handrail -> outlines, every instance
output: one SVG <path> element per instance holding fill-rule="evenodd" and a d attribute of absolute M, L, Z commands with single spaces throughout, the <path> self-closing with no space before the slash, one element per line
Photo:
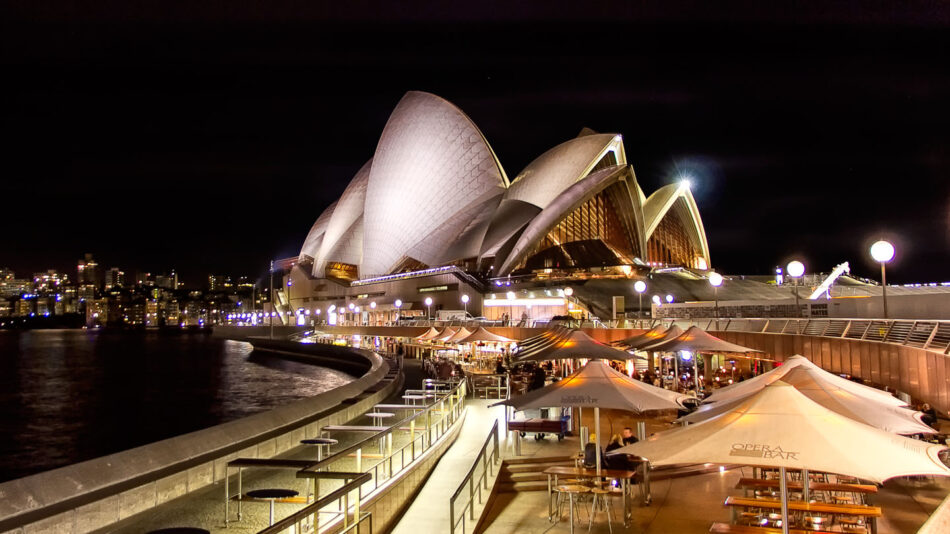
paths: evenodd
<path fill-rule="evenodd" d="M 437 407 L 439 403 L 451 396 L 455 396 L 456 399 L 460 399 L 465 395 L 454 395 L 463 387 L 464 381 L 461 381 L 450 390 L 441 392 L 436 390 L 431 390 L 436 396 L 434 401 L 423 409 L 393 424 L 386 430 L 372 434 L 367 437 L 340 451 L 336 452 L 331 456 L 313 464 L 308 470 L 315 470 L 333 463 L 341 457 L 365 447 L 367 443 L 376 441 L 393 430 L 420 417 L 424 417 Z"/>
<path fill-rule="evenodd" d="M 286 517 L 276 522 L 272 525 L 258 532 L 258 534 L 276 534 L 281 532 L 300 521 L 319 512 L 320 508 L 348 494 L 352 491 L 357 490 L 372 477 L 369 473 L 346 473 L 346 475 L 351 475 L 352 479 L 346 482 L 343 486 Z M 343 513 L 348 512 L 345 509 Z"/>
<path fill-rule="evenodd" d="M 488 482 L 487 478 L 491 473 L 491 466 L 496 464 L 500 458 L 499 449 L 498 420 L 496 419 L 492 428 L 479 451 L 471 467 L 452 496 L 449 500 L 450 514 L 450 533 L 454 534 L 457 525 L 461 522 L 463 534 L 465 530 L 465 516 L 464 509 L 458 522 L 455 516 L 455 504 L 467 484 L 469 488 L 469 500 L 465 507 L 469 510 L 470 519 L 474 521 L 474 473 L 480 462 L 483 467 L 482 473 L 479 477 L 478 489 L 479 503 L 482 503 L 482 488 L 488 489 Z M 494 444 L 490 455 L 486 455 L 490 442 Z"/>

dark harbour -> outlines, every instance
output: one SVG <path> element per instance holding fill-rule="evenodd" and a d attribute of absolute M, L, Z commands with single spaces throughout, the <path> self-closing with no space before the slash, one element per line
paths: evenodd
<path fill-rule="evenodd" d="M 230 421 L 338 387 L 353 379 L 343 372 L 254 352 L 249 344 L 215 338 L 205 332 L 98 330 L 36 330 L 28 331 L 0 331 L 0 482 L 109 454 Z"/>

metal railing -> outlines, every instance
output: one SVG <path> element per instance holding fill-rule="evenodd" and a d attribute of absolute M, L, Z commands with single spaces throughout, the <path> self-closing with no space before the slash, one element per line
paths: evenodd
<path fill-rule="evenodd" d="M 424 407 L 420 406 L 415 413 L 401 420 L 383 431 L 371 435 L 301 471 L 298 476 L 311 476 L 306 473 L 328 469 L 335 462 L 353 455 L 356 459 L 356 471 L 370 473 L 371 479 L 365 482 L 361 490 L 363 495 L 368 495 L 377 490 L 383 482 L 392 478 L 401 472 L 448 432 L 461 415 L 464 405 L 467 388 L 465 381 L 461 381 L 448 391 L 428 390 L 437 397 L 434 402 Z M 363 470 L 364 449 L 377 450 L 380 456 L 379 461 Z M 407 433 L 409 440 L 400 446 L 394 447 L 394 433 L 404 429 Z M 439 412 L 439 417 L 434 420 L 433 412 Z"/>
<path fill-rule="evenodd" d="M 889 343 L 928 350 L 944 354 L 950 354 L 950 320 L 889 320 L 881 319 L 809 318 L 796 319 L 776 318 L 731 318 L 671 319 L 632 321 L 639 328 L 650 328 L 659 324 L 668 325 L 674 323 L 684 328 L 695 325 L 706 330 L 781 334 L 804 335 Z"/>
<path fill-rule="evenodd" d="M 488 478 L 493 475 L 493 467 L 500 461 L 498 419 L 494 424 L 468 472 L 452 496 L 449 500 L 450 516 L 450 533 L 455 534 L 457 527 L 461 524 L 461 534 L 466 533 L 466 511 L 470 521 L 475 522 L 475 496 L 477 492 L 478 504 L 483 504 L 483 490 L 488 491 Z M 456 518 L 456 511 L 457 501 L 464 491 L 468 487 L 468 500 L 461 509 L 461 515 Z M 475 472 L 480 465 L 481 473 L 476 477 Z M 489 444 L 492 446 L 489 452 Z"/>
<path fill-rule="evenodd" d="M 366 519 L 370 519 L 370 534 L 372 534 L 372 514 L 367 512 L 360 513 L 361 490 L 362 485 L 371 476 L 367 473 L 319 473 L 325 478 L 342 478 L 347 479 L 343 486 L 288 516 L 276 522 L 272 525 L 258 532 L 258 534 L 278 534 L 292 527 L 295 534 L 307 531 L 319 532 L 319 515 L 328 513 L 335 516 L 332 522 L 342 516 L 344 526 L 343 532 L 348 532 L 358 528 Z M 351 519 L 349 501 L 350 496 L 353 491 L 357 492 L 357 496 Z M 320 509 L 332 504 L 336 500 L 339 510 L 335 512 L 325 512 Z"/>
<path fill-rule="evenodd" d="M 430 404 L 416 408 L 414 414 L 406 417 L 385 430 L 371 435 L 297 472 L 296 477 L 313 479 L 313 493 L 317 500 L 262 531 L 258 534 L 275 534 L 293 526 L 293 532 L 303 532 L 302 525 L 307 531 L 320 532 L 321 515 L 331 515 L 324 527 L 343 519 L 343 533 L 358 529 L 359 525 L 370 518 L 370 534 L 372 530 L 371 514 L 359 512 L 359 507 L 363 499 L 373 494 L 384 484 L 411 466 L 414 461 L 428 450 L 458 422 L 463 410 L 467 388 L 465 381 L 461 381 L 448 391 L 426 390 L 435 395 L 435 400 Z M 345 479 L 343 486 L 322 497 L 318 496 L 320 479 Z M 364 469 L 363 452 L 371 446 L 382 453 L 378 462 Z M 333 471 L 331 465 L 347 459 L 355 455 L 356 469 Z M 407 428 L 408 441 L 397 448 L 393 448 L 393 433 Z M 351 515 L 350 494 L 356 492 L 355 504 Z M 337 510 L 321 510 L 333 505 L 337 501 Z M 432 416 L 436 412 L 440 415 L 437 419 Z"/>

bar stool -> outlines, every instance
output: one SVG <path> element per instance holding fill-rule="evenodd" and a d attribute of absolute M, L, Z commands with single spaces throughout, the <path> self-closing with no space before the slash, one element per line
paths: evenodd
<path fill-rule="evenodd" d="M 570 532 L 573 534 L 574 530 L 574 517 L 577 506 L 576 498 L 582 494 L 590 491 L 590 487 L 579 485 L 560 485 L 556 488 L 558 492 L 556 521 L 560 521 L 562 498 L 566 494 L 568 498 L 570 515 Z"/>
<path fill-rule="evenodd" d="M 612 530 L 611 511 L 612 509 L 609 498 L 612 492 L 608 489 L 595 487 L 590 490 L 593 495 L 590 514 L 589 526 L 588 530 L 590 531 L 593 525 L 594 515 L 597 511 L 598 504 L 600 504 L 607 517 L 608 523 L 608 531 L 612 534 Z"/>

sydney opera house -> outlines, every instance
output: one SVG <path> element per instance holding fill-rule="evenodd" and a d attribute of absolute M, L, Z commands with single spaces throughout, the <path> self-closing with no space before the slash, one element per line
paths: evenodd
<path fill-rule="evenodd" d="M 403 315 L 423 309 L 426 296 L 433 298 L 432 308 L 460 309 L 459 298 L 465 294 L 473 311 L 481 310 L 481 300 L 497 297 L 490 291 L 503 285 L 509 301 L 512 283 L 526 295 L 552 295 L 548 287 L 566 279 L 635 279 L 654 269 L 680 268 L 700 276 L 710 267 L 709 251 L 699 211 L 687 183 L 672 183 L 647 195 L 638 183 L 620 134 L 583 131 L 537 157 L 511 179 L 483 134 L 466 114 L 443 98 L 424 92 L 409 92 L 401 99 L 388 120 L 375 151 L 350 182 L 340 198 L 318 215 L 297 257 L 285 265 L 288 271 L 281 288 L 283 306 L 318 314 L 361 306 L 365 312 L 391 310 L 398 299 Z"/>

